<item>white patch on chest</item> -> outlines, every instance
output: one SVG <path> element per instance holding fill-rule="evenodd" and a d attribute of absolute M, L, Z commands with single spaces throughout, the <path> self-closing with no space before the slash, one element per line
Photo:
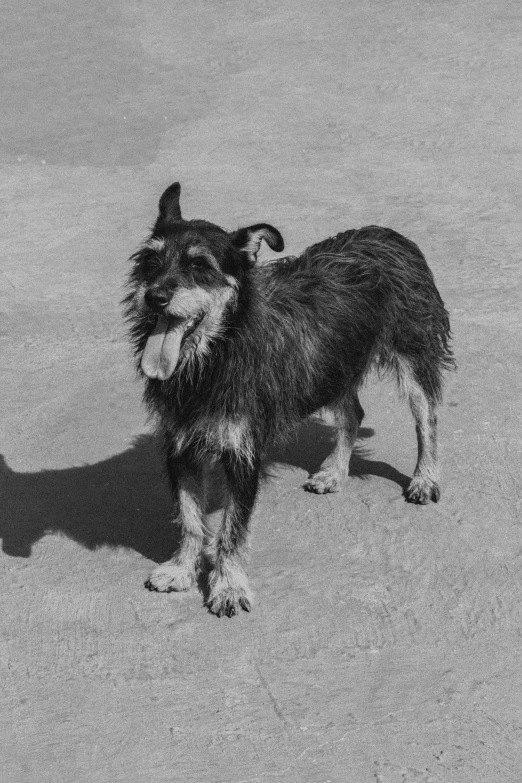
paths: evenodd
<path fill-rule="evenodd" d="M 246 419 L 235 420 L 214 418 L 205 420 L 200 420 L 192 427 L 180 427 L 174 435 L 174 444 L 179 454 L 189 445 L 196 448 L 202 455 L 212 458 L 218 458 L 223 451 L 232 451 L 251 464 L 253 460 L 253 445 Z"/>

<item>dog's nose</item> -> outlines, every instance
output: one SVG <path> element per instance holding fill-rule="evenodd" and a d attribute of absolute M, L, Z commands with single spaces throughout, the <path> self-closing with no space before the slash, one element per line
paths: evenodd
<path fill-rule="evenodd" d="M 148 289 L 144 298 L 148 307 L 155 311 L 163 311 L 165 307 L 169 304 L 172 295 L 171 291 L 163 287 L 157 287 Z"/>

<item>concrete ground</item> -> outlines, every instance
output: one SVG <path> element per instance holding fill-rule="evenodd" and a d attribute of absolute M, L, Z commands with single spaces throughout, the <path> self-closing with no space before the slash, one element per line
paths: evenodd
<path fill-rule="evenodd" d="M 518 783 L 522 778 L 522 620 L 520 263 L 521 161 L 520 40 L 522 15 L 519 0 L 367 0 L 315 2 L 308 0 L 158 0 L 103 3 L 98 0 L 5 0 L 2 20 L 1 229 L 1 503 L 2 567 L 0 775 L 8 783 L 259 783 Z M 254 514 L 250 576 L 257 602 L 251 615 L 219 620 L 205 610 L 200 592 L 164 595 L 147 592 L 142 584 L 155 563 L 167 558 L 176 542 L 169 526 L 169 497 L 150 427 L 146 422 L 118 304 L 129 257 L 154 219 L 158 196 L 172 180 L 181 180 L 184 213 L 232 228 L 262 220 L 280 228 L 290 253 L 338 231 L 371 223 L 391 226 L 416 241 L 426 254 L 451 315 L 459 372 L 449 378 L 441 420 L 443 500 L 426 508 L 406 505 L 401 492 L 415 464 L 415 436 L 409 413 L 391 384 L 370 382 L 361 399 L 367 413 L 349 484 L 339 495 L 313 496 L 302 491 L 303 481 L 328 450 L 331 429 L 316 420 L 304 425 L 288 448 L 275 453 Z"/>

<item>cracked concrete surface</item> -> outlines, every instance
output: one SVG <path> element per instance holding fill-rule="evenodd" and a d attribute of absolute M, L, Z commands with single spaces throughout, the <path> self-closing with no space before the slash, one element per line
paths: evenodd
<path fill-rule="evenodd" d="M 102 2 L 8 2 L 3 13 L 1 192 L 1 491 L 2 581 L 0 751 L 2 778 L 13 783 L 257 782 L 314 783 L 519 783 L 522 777 L 520 378 L 520 104 L 518 69 L 521 14 L 516 0 L 303 2 L 295 0 Z M 401 491 L 415 464 L 415 435 L 409 414 L 390 383 L 370 383 L 362 396 L 366 416 L 346 489 L 334 496 L 311 496 L 301 485 L 326 453 L 332 432 L 316 419 L 303 425 L 292 444 L 274 453 L 254 516 L 250 576 L 257 602 L 251 615 L 218 620 L 203 609 L 201 593 L 158 595 L 142 588 L 149 570 L 175 547 L 166 483 L 140 400 L 118 305 L 128 257 L 145 234 L 163 188 L 175 179 L 182 182 L 184 212 L 231 228 L 263 220 L 280 228 L 289 254 L 338 231 L 371 223 L 390 226 L 416 241 L 427 256 L 452 319 L 459 372 L 449 379 L 441 417 L 442 501 L 425 509 L 405 505 Z"/>

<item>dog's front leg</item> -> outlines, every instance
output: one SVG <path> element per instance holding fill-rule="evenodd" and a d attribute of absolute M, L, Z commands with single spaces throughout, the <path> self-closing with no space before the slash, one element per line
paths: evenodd
<path fill-rule="evenodd" d="M 229 496 L 224 515 L 222 526 L 217 539 L 216 559 L 215 566 L 209 578 L 210 595 L 207 603 L 210 610 L 218 616 L 226 615 L 230 617 L 238 613 L 240 609 L 251 611 L 252 595 L 246 573 L 241 562 L 246 548 L 249 522 L 256 498 L 259 481 L 260 461 L 258 457 L 250 460 L 231 451 L 223 453 L 222 460 L 227 480 Z"/>
<path fill-rule="evenodd" d="M 193 583 L 200 565 L 201 555 L 204 539 L 204 470 L 187 455 L 173 456 L 169 454 L 167 458 L 167 466 L 175 509 L 174 522 L 179 525 L 181 538 L 179 548 L 172 559 L 158 566 L 153 572 L 145 584 L 149 589 L 164 592 L 188 590 Z"/>

